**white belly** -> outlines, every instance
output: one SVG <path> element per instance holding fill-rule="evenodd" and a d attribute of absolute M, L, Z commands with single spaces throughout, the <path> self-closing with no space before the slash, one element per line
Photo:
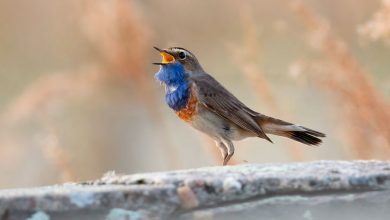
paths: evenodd
<path fill-rule="evenodd" d="M 213 139 L 220 140 L 221 138 L 231 140 L 239 140 L 243 139 L 247 137 L 254 136 L 252 133 L 246 131 L 234 124 L 228 121 L 209 111 L 205 110 L 200 112 L 192 118 L 192 122 L 190 124 L 196 129 L 212 137 Z"/>

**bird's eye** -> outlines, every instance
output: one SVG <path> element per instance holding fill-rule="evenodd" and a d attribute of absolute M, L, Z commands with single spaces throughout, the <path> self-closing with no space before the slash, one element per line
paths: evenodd
<path fill-rule="evenodd" d="M 185 52 L 180 52 L 178 55 L 179 58 L 181 59 L 185 59 L 186 57 L 186 56 Z"/>

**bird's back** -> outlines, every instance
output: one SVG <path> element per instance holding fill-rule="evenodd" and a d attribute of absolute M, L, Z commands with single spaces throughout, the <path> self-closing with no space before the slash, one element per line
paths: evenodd
<path fill-rule="evenodd" d="M 249 108 L 235 97 L 235 96 L 226 89 L 216 80 L 208 74 L 203 72 L 199 72 L 191 75 L 190 81 L 193 86 L 193 90 L 198 100 L 198 105 L 207 109 L 207 110 L 212 112 L 220 118 L 228 123 L 233 124 L 239 129 L 243 129 L 247 133 L 251 133 L 251 136 L 256 136 L 268 139 L 261 127 L 256 121 L 256 117 L 260 114 Z"/>

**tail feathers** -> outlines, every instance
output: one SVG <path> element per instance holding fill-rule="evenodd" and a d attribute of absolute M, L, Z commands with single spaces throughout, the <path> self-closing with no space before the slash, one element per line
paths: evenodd
<path fill-rule="evenodd" d="M 301 126 L 286 122 L 281 120 L 266 116 L 261 115 L 257 118 L 258 123 L 263 129 L 265 133 L 277 135 L 287 137 L 296 141 L 309 145 L 318 145 L 322 143 L 321 138 L 325 137 L 326 135 L 320 132 Z"/>
<path fill-rule="evenodd" d="M 304 131 L 286 131 L 284 136 L 305 144 L 310 145 L 318 145 L 322 143 L 322 140 L 319 138 L 313 135 L 308 132 Z"/>

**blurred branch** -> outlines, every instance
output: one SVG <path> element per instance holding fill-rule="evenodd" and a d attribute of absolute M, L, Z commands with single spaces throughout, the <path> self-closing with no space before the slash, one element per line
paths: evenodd
<path fill-rule="evenodd" d="M 90 95 L 104 81 L 102 73 L 95 65 L 80 69 L 79 73 L 61 73 L 45 76 L 35 81 L 24 90 L 21 95 L 10 103 L 0 118 L 2 125 L 1 129 L 15 127 L 28 121 L 39 121 L 45 135 L 39 145 L 41 147 L 42 153 L 49 162 L 55 166 L 62 181 L 69 181 L 74 180 L 74 173 L 70 167 L 70 161 L 65 150 L 58 140 L 58 135 L 49 119 L 52 116 L 57 114 L 65 103 L 69 103 L 71 99 L 80 98 Z"/>
<path fill-rule="evenodd" d="M 385 141 L 380 143 L 383 153 L 377 156 L 390 156 L 390 108 L 388 104 L 374 86 L 368 74 L 353 57 L 349 51 L 346 44 L 338 37 L 334 34 L 328 22 L 318 16 L 305 5 L 302 1 L 298 0 L 292 6 L 294 12 L 300 17 L 302 21 L 309 30 L 311 47 L 319 51 L 325 55 L 330 62 L 328 66 L 334 69 L 324 66 L 315 68 L 318 70 L 323 69 L 328 71 L 312 74 L 315 83 L 321 87 L 335 94 L 340 103 L 337 107 L 342 115 L 340 124 L 344 125 L 343 132 L 348 138 L 352 146 L 357 152 L 359 158 L 370 158 L 374 155 L 375 137 L 379 137 Z"/>
<path fill-rule="evenodd" d="M 389 46 L 390 44 L 390 0 L 382 0 L 382 7 L 378 11 L 374 13 L 371 19 L 366 22 L 366 23 L 359 26 L 357 32 L 363 36 L 364 36 L 373 41 L 379 40 L 381 39 L 385 41 Z"/>
<path fill-rule="evenodd" d="M 75 174 L 72 169 L 70 160 L 63 146 L 61 146 L 58 135 L 51 123 L 45 123 L 45 127 L 47 136 L 44 138 L 44 142 L 41 148 L 42 152 L 46 159 L 52 163 L 57 169 L 59 171 L 59 175 L 62 182 L 67 182 L 76 180 L 75 178 Z"/>
<path fill-rule="evenodd" d="M 156 122 L 161 133 L 160 137 L 165 147 L 168 148 L 166 156 L 169 167 L 177 167 L 179 159 L 167 128 L 167 123 L 159 110 L 159 102 L 157 102 L 152 85 L 154 82 L 146 71 L 146 67 L 149 63 L 148 51 L 152 49 L 150 42 L 150 31 L 145 23 L 137 12 L 132 0 L 114 0 L 110 1 L 100 0 L 85 0 L 85 11 L 83 19 L 83 26 L 86 34 L 95 45 L 102 55 L 104 62 L 108 64 L 109 73 L 114 72 L 126 77 L 124 79 L 132 82 L 135 87 L 134 92 L 141 103 L 145 104 L 145 109 L 148 113 L 151 122 Z"/>
<path fill-rule="evenodd" d="M 270 84 L 260 64 L 261 57 L 260 56 L 262 49 L 259 42 L 257 30 L 251 11 L 246 7 L 241 14 L 241 17 L 243 29 L 243 43 L 239 45 L 229 44 L 228 48 L 230 51 L 232 61 L 236 64 L 242 74 L 253 90 L 256 91 L 256 95 L 260 95 L 265 102 L 267 107 L 276 115 L 280 118 L 284 116 L 289 115 L 286 111 L 282 112 L 280 106 L 278 105 Z M 304 157 L 302 147 L 295 143 L 289 142 L 289 147 L 287 148 L 288 154 L 294 161 L 301 161 Z"/>
<path fill-rule="evenodd" d="M 83 98 L 94 93 L 111 78 L 117 74 L 128 82 L 134 83 L 134 90 L 141 103 L 145 103 L 145 108 L 148 113 L 152 122 L 156 122 L 164 127 L 165 121 L 158 109 L 151 85 L 150 78 L 147 77 L 145 66 L 149 59 L 147 55 L 149 40 L 148 31 L 140 18 L 136 13 L 131 1 L 123 0 L 104 1 L 100 0 L 85 0 L 85 10 L 82 18 L 82 22 L 85 32 L 102 56 L 104 65 L 87 65 L 71 72 L 62 72 L 45 76 L 33 82 L 15 99 L 10 103 L 1 117 L 3 124 L 2 128 L 6 126 L 15 127 L 25 121 L 34 120 L 43 128 L 44 136 L 44 142 L 40 143 L 42 152 L 46 159 L 58 169 L 62 180 L 68 181 L 74 176 L 69 167 L 70 161 L 58 138 L 57 129 L 47 118 L 61 111 L 63 105 L 69 103 L 76 98 Z M 166 151 L 167 163 L 172 167 L 177 167 L 177 158 L 174 148 Z M 162 134 L 160 136 L 162 141 L 167 148 L 173 148 L 167 129 L 160 129 Z"/>
<path fill-rule="evenodd" d="M 100 86 L 103 81 L 105 76 L 101 70 L 96 66 L 92 65 L 90 66 L 86 66 L 75 73 L 69 72 L 65 72 L 47 75 L 38 79 L 32 83 L 16 98 L 9 104 L 0 118 L 3 124 L 16 124 L 21 122 L 38 116 L 38 115 L 55 114 L 59 109 L 58 107 L 67 102 L 68 99 L 84 97 L 91 94 L 93 90 Z"/>

